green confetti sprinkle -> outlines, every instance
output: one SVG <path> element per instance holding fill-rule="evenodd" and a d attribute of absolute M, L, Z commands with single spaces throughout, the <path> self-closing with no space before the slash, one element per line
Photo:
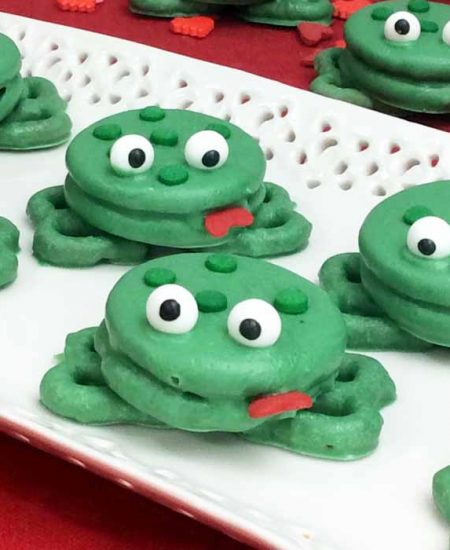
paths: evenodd
<path fill-rule="evenodd" d="M 421 21 L 420 20 L 421 31 L 426 32 L 430 32 L 434 33 L 438 32 L 439 28 L 438 24 L 434 22 L 425 20 Z"/>
<path fill-rule="evenodd" d="M 308 309 L 308 297 L 304 292 L 297 288 L 288 288 L 279 292 L 276 296 L 274 302 L 274 307 L 280 312 L 288 314 L 300 314 L 305 313 Z"/>
<path fill-rule="evenodd" d="M 394 9 L 383 6 L 379 6 L 374 8 L 371 14 L 372 19 L 376 20 L 377 21 L 384 21 L 388 19 L 388 17 L 394 13 Z"/>
<path fill-rule="evenodd" d="M 175 282 L 176 276 L 174 272 L 168 269 L 162 268 L 150 268 L 144 275 L 144 281 L 148 286 L 157 287 L 167 284 L 171 284 Z"/>
<path fill-rule="evenodd" d="M 207 130 L 214 131 L 222 135 L 225 139 L 229 139 L 231 135 L 231 132 L 230 127 L 222 123 L 213 122 L 213 123 L 208 124 L 206 128 Z"/>
<path fill-rule="evenodd" d="M 224 254 L 214 254 L 207 257 L 205 264 L 206 268 L 211 271 L 219 273 L 231 273 L 237 270 L 237 260 L 232 256 Z"/>
<path fill-rule="evenodd" d="M 189 176 L 188 172 L 184 166 L 180 165 L 170 165 L 162 168 L 159 173 L 158 176 L 159 181 L 165 185 L 173 186 L 183 184 L 188 180 Z"/>
<path fill-rule="evenodd" d="M 226 310 L 228 305 L 226 296 L 219 291 L 213 290 L 204 290 L 196 294 L 195 298 L 197 302 L 200 311 L 206 313 L 218 312 Z"/>
<path fill-rule="evenodd" d="M 178 141 L 178 136 L 176 132 L 172 130 L 164 128 L 158 128 L 151 133 L 150 140 L 154 145 L 173 146 L 177 145 Z"/>
<path fill-rule="evenodd" d="M 429 208 L 421 205 L 417 205 L 409 208 L 403 215 L 403 220 L 407 225 L 411 225 L 418 220 L 425 217 L 434 215 Z"/>
<path fill-rule="evenodd" d="M 407 7 L 409 11 L 413 12 L 414 13 L 425 13 L 429 11 L 430 7 L 429 3 L 425 0 L 410 0 Z"/>
<path fill-rule="evenodd" d="M 165 118 L 166 114 L 164 110 L 157 106 L 151 106 L 144 109 L 140 111 L 139 116 L 141 120 L 152 122 L 156 122 L 161 120 Z"/>
<path fill-rule="evenodd" d="M 93 131 L 93 135 L 95 138 L 108 141 L 117 139 L 122 136 L 122 131 L 119 125 L 115 124 L 104 124 L 96 127 Z"/>

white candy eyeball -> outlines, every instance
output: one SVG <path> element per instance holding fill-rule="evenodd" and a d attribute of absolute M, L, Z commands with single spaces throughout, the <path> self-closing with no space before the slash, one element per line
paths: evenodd
<path fill-rule="evenodd" d="M 448 21 L 443 28 L 442 34 L 442 38 L 444 42 L 448 45 L 450 45 L 450 21 Z"/>
<path fill-rule="evenodd" d="M 432 216 L 426 216 L 413 223 L 410 228 L 407 235 L 407 245 L 409 250 L 414 254 L 420 257 L 434 259 L 442 258 L 450 255 L 450 227 L 448 223 L 441 218 Z"/>
<path fill-rule="evenodd" d="M 113 145 L 110 152 L 110 163 L 115 172 L 121 175 L 127 175 L 138 174 L 146 171 L 152 166 L 154 159 L 154 150 L 152 145 L 145 137 L 138 135 L 130 134 L 119 138 Z"/>
<path fill-rule="evenodd" d="M 420 37 L 421 31 L 420 23 L 416 16 L 406 11 L 400 11 L 389 16 L 384 25 L 384 35 L 387 40 L 394 41 L 415 41 Z"/>
<path fill-rule="evenodd" d="M 191 136 L 186 143 L 184 152 L 187 163 L 192 167 L 204 170 L 212 170 L 221 167 L 226 161 L 228 157 L 229 151 L 228 143 L 222 135 L 217 132 L 210 130 L 205 130 L 197 133 Z"/>
<path fill-rule="evenodd" d="M 259 299 L 248 299 L 235 305 L 229 314 L 227 324 L 229 335 L 236 341 L 246 346 L 253 347 L 269 347 L 276 343 L 281 333 L 282 324 L 281 319 L 276 309 L 269 303 Z"/>
<path fill-rule="evenodd" d="M 198 319 L 198 307 L 194 296 L 186 289 L 180 285 L 172 284 L 166 284 L 155 289 L 150 295 L 147 301 L 146 308 L 146 314 L 149 323 L 156 331 L 173 334 L 181 334 L 186 333 L 192 330 L 196 324 Z"/>

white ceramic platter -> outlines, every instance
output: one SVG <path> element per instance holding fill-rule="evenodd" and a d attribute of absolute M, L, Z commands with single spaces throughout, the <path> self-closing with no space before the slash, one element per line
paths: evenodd
<path fill-rule="evenodd" d="M 50 415 L 38 402 L 38 385 L 43 374 L 54 362 L 54 355 L 62 351 L 66 334 L 100 322 L 107 294 L 126 267 L 104 266 L 83 270 L 67 270 L 40 266 L 31 255 L 31 228 L 24 213 L 28 198 L 39 189 L 64 182 L 64 147 L 52 151 L 17 154 L 0 153 L 0 213 L 15 221 L 22 231 L 19 281 L 0 293 L 0 425 L 5 431 L 158 500 L 255 545 L 284 549 L 319 550 L 441 550 L 447 546 L 447 529 L 433 508 L 430 489 L 433 472 L 450 463 L 449 419 L 450 355 L 445 350 L 424 354 L 378 354 L 397 383 L 398 401 L 384 411 L 385 423 L 379 449 L 369 458 L 347 464 L 302 457 L 275 449 L 257 446 L 223 434 L 198 435 L 133 427 L 87 428 Z M 268 159 L 268 178 L 288 188 L 299 208 L 314 224 L 311 243 L 306 252 L 276 262 L 314 279 L 323 260 L 336 252 L 356 250 L 356 233 L 365 215 L 382 197 L 409 185 L 450 176 L 450 135 L 301 91 L 252 75 L 116 39 L 0 13 L 0 30 L 16 40 L 24 55 L 24 71 L 51 78 L 68 100 L 76 131 L 96 119 L 124 109 L 156 103 L 163 106 L 188 108 L 231 119 L 259 139 Z"/>

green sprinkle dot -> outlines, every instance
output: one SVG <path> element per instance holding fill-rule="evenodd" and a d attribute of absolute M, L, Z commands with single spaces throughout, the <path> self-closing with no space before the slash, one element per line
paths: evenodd
<path fill-rule="evenodd" d="M 403 220 L 407 225 L 411 225 L 418 220 L 424 217 L 433 215 L 432 211 L 428 207 L 420 205 L 418 205 L 409 208 L 403 215 Z"/>
<path fill-rule="evenodd" d="M 231 132 L 230 127 L 222 123 L 218 123 L 214 122 L 209 124 L 208 125 L 206 129 L 212 131 L 214 131 L 222 135 L 225 139 L 229 139 L 230 135 L 231 137 Z"/>
<path fill-rule="evenodd" d="M 308 297 L 304 292 L 297 288 L 288 288 L 279 292 L 276 296 L 274 302 L 274 307 L 280 312 L 288 314 L 298 314 L 305 313 L 308 308 Z"/>
<path fill-rule="evenodd" d="M 219 291 L 213 290 L 205 290 L 196 294 L 195 298 L 198 305 L 199 310 L 206 313 L 217 312 L 223 311 L 227 309 L 227 299 L 225 295 Z"/>
<path fill-rule="evenodd" d="M 154 122 L 159 121 L 165 118 L 166 114 L 164 110 L 157 106 L 153 106 L 142 109 L 139 114 L 140 119 L 145 121 Z"/>
<path fill-rule="evenodd" d="M 177 145 L 178 141 L 178 136 L 175 131 L 169 129 L 163 128 L 158 128 L 151 133 L 150 140 L 153 144 L 157 145 L 168 146 L 173 146 Z"/>
<path fill-rule="evenodd" d="M 184 166 L 180 165 L 170 165 L 162 168 L 159 172 L 158 177 L 159 181 L 165 185 L 173 186 L 185 183 L 188 180 L 189 176 L 188 172 Z"/>
<path fill-rule="evenodd" d="M 434 22 L 426 20 L 424 20 L 420 22 L 421 31 L 426 32 L 431 32 L 433 33 L 438 32 L 439 28 L 438 24 Z"/>
<path fill-rule="evenodd" d="M 162 268 L 152 268 L 145 272 L 144 281 L 148 286 L 157 287 L 161 286 L 165 284 L 171 284 L 175 282 L 176 276 L 174 272 L 168 269 Z"/>
<path fill-rule="evenodd" d="M 407 7 L 409 11 L 416 13 L 425 13 L 429 11 L 430 7 L 429 3 L 425 0 L 410 0 Z"/>
<path fill-rule="evenodd" d="M 231 273 L 237 270 L 237 260 L 232 256 L 224 254 L 214 254 L 207 257 L 205 264 L 206 268 L 211 271 L 219 273 Z"/>
<path fill-rule="evenodd" d="M 379 6 L 374 8 L 371 14 L 372 19 L 376 20 L 377 21 L 384 21 L 388 19 L 388 17 L 394 13 L 394 10 L 390 8 L 382 6 Z"/>
<path fill-rule="evenodd" d="M 98 126 L 94 129 L 93 134 L 94 137 L 103 140 L 113 140 L 117 139 L 122 136 L 122 131 L 119 125 L 115 124 L 105 124 Z"/>

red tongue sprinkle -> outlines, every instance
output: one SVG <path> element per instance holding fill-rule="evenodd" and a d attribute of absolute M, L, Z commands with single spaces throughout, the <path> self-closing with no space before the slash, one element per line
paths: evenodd
<path fill-rule="evenodd" d="M 285 412 L 311 408 L 313 404 L 312 398 L 307 394 L 296 391 L 291 391 L 289 392 L 265 396 L 254 399 L 250 404 L 248 408 L 248 413 L 251 418 L 261 418 Z"/>
<path fill-rule="evenodd" d="M 243 207 L 233 207 L 231 208 L 215 211 L 210 213 L 205 216 L 205 227 L 208 233 L 214 237 L 222 237 L 226 236 L 232 227 L 245 227 L 251 225 L 254 220 L 252 213 Z"/>

